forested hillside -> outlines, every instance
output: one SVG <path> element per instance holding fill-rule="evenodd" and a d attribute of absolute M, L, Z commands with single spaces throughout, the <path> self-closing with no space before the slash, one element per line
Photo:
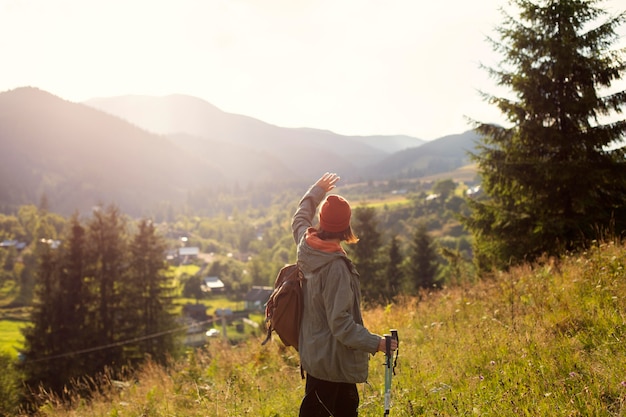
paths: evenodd
<path fill-rule="evenodd" d="M 289 228 L 291 217 L 306 185 L 298 189 L 294 187 L 270 194 L 264 190 L 246 191 L 247 198 L 258 198 L 258 204 L 244 204 L 245 209 L 238 209 L 237 200 L 221 200 L 214 208 L 218 215 L 181 214 L 159 221 L 153 219 L 159 234 L 165 239 L 168 250 L 174 251 L 182 246 L 197 247 L 201 253 L 212 254 L 211 273 L 222 277 L 228 288 L 243 294 L 253 285 L 271 285 L 277 270 L 280 266 L 295 259 L 295 248 Z M 471 245 L 469 236 L 461 227 L 458 218 L 465 210 L 464 196 L 469 184 L 447 180 L 438 180 L 434 182 L 399 181 L 341 187 L 336 189 L 353 203 L 355 214 L 354 227 L 357 233 L 363 228 L 375 230 L 378 237 L 372 241 L 361 240 L 360 246 L 373 248 L 382 265 L 385 261 L 391 240 L 395 238 L 403 256 L 408 256 L 414 251 L 412 240 L 419 224 L 425 224 L 434 244 L 460 254 L 468 263 L 471 258 Z M 32 205 L 20 207 L 16 215 L 0 215 L 0 242 L 6 242 L 6 247 L 0 248 L 0 284 L 14 283 L 10 304 L 17 307 L 30 304 L 38 254 L 37 245 L 41 242 L 63 242 L 68 239 L 67 230 L 69 218 L 48 211 L 45 206 Z M 436 255 L 441 267 L 437 274 L 444 281 L 449 278 L 448 260 Z M 80 214 L 78 218 L 84 222 L 98 215 L 108 206 L 99 206 L 96 210 Z M 119 211 L 131 228 L 137 222 L 133 217 Z M 380 271 L 368 270 L 362 265 L 363 274 L 375 274 L 381 280 Z"/>

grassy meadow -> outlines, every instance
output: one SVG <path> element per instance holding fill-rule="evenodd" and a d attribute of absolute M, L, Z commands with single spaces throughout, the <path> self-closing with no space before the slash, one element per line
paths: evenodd
<path fill-rule="evenodd" d="M 4 309 L 0 307 L 0 354 L 7 354 L 11 357 L 17 357 L 18 350 L 22 345 L 23 337 L 20 330 L 28 324 L 29 316 L 29 309 L 25 307 Z M 0 302 L 4 300 L 12 299 L 12 296 L 4 296 L 0 293 Z"/>
<path fill-rule="evenodd" d="M 20 329 L 27 324 L 23 321 L 14 320 L 8 319 L 0 319 L 0 354 L 3 353 L 8 354 L 12 357 L 17 357 L 18 349 L 21 346 L 22 336 Z"/>
<path fill-rule="evenodd" d="M 398 365 L 392 383 L 392 416 L 626 416 L 626 273 L 626 247 L 604 243 L 582 254 L 555 261 L 548 260 L 540 265 L 519 267 L 473 284 L 457 286 L 399 301 L 395 304 L 365 311 L 366 325 L 373 331 L 385 334 L 391 328 L 398 328 L 400 339 Z M 132 376 L 119 380 L 103 377 L 90 402 L 76 397 L 70 406 L 51 398 L 40 410 L 41 416 L 129 416 L 296 416 L 303 391 L 303 382 L 300 378 L 297 353 L 275 341 L 265 346 L 260 345 L 261 337 L 233 346 L 217 340 L 166 368 L 147 363 Z M 384 357 L 379 353 L 371 358 L 369 383 L 359 385 L 361 397 L 360 416 L 378 416 L 383 415 Z"/>
<path fill-rule="evenodd" d="M 28 324 L 30 312 L 28 307 L 14 308 L 2 308 L 5 306 L 13 303 L 19 294 L 13 282 L 7 282 L 0 289 L 0 354 L 7 354 L 11 357 L 17 357 L 19 348 L 22 346 L 23 340 L 21 329 Z M 243 302 L 239 302 L 233 301 L 224 296 L 217 295 L 198 300 L 178 296 L 175 300 L 173 313 L 180 314 L 184 305 L 189 303 L 193 304 L 200 303 L 207 307 L 207 311 L 210 315 L 217 309 L 223 309 L 228 308 L 234 310 L 243 308 Z M 169 273 L 173 278 L 175 286 L 180 287 L 180 279 L 183 274 L 191 276 L 197 273 L 200 267 L 196 265 L 183 265 L 170 268 Z M 229 326 L 229 333 L 235 339 L 239 337 L 233 326 Z M 221 331 L 221 327 L 219 323 L 215 326 Z M 262 322 L 261 318 L 254 318 L 258 322 Z"/>

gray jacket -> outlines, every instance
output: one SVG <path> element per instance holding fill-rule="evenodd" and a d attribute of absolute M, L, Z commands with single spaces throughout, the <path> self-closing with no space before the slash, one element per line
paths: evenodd
<path fill-rule="evenodd" d="M 311 227 L 318 206 L 325 196 L 324 189 L 313 185 L 307 192 L 302 199 L 292 221 L 292 230 L 298 249 L 298 262 L 304 274 L 304 310 L 299 341 L 299 351 L 302 367 L 309 374 L 319 379 L 336 382 L 354 383 L 365 382 L 368 376 L 368 367 L 369 353 L 376 353 L 380 336 L 371 333 L 364 327 L 360 309 L 360 286 L 358 273 L 342 252 L 328 252 L 313 248 L 306 241 L 307 230 Z"/>

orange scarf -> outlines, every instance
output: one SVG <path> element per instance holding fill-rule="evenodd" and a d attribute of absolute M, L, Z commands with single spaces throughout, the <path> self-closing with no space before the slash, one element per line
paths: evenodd
<path fill-rule="evenodd" d="M 338 242 L 322 240 L 317 235 L 317 230 L 311 227 L 307 230 L 306 237 L 306 243 L 311 247 L 318 250 L 325 252 L 340 252 L 346 254 L 344 250 Z"/>

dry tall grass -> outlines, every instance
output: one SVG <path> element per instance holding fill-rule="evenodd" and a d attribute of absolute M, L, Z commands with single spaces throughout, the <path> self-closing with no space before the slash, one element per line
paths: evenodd
<path fill-rule="evenodd" d="M 383 334 L 393 327 L 399 330 L 400 348 L 397 372 L 393 379 L 391 416 L 626 416 L 626 273 L 626 247 L 604 243 L 583 254 L 534 266 L 526 265 L 475 284 L 450 288 L 408 299 L 387 307 L 366 311 L 365 320 L 370 330 Z M 75 399 L 69 408 L 52 400 L 40 411 L 43 416 L 268 416 L 296 416 L 303 389 L 296 352 L 277 343 L 261 347 L 259 339 L 233 347 L 216 342 L 167 368 L 147 364 L 130 380 L 105 383 L 89 402 Z M 378 354 L 371 359 L 369 383 L 361 386 L 360 416 L 380 416 L 383 411 L 384 358 Z"/>

